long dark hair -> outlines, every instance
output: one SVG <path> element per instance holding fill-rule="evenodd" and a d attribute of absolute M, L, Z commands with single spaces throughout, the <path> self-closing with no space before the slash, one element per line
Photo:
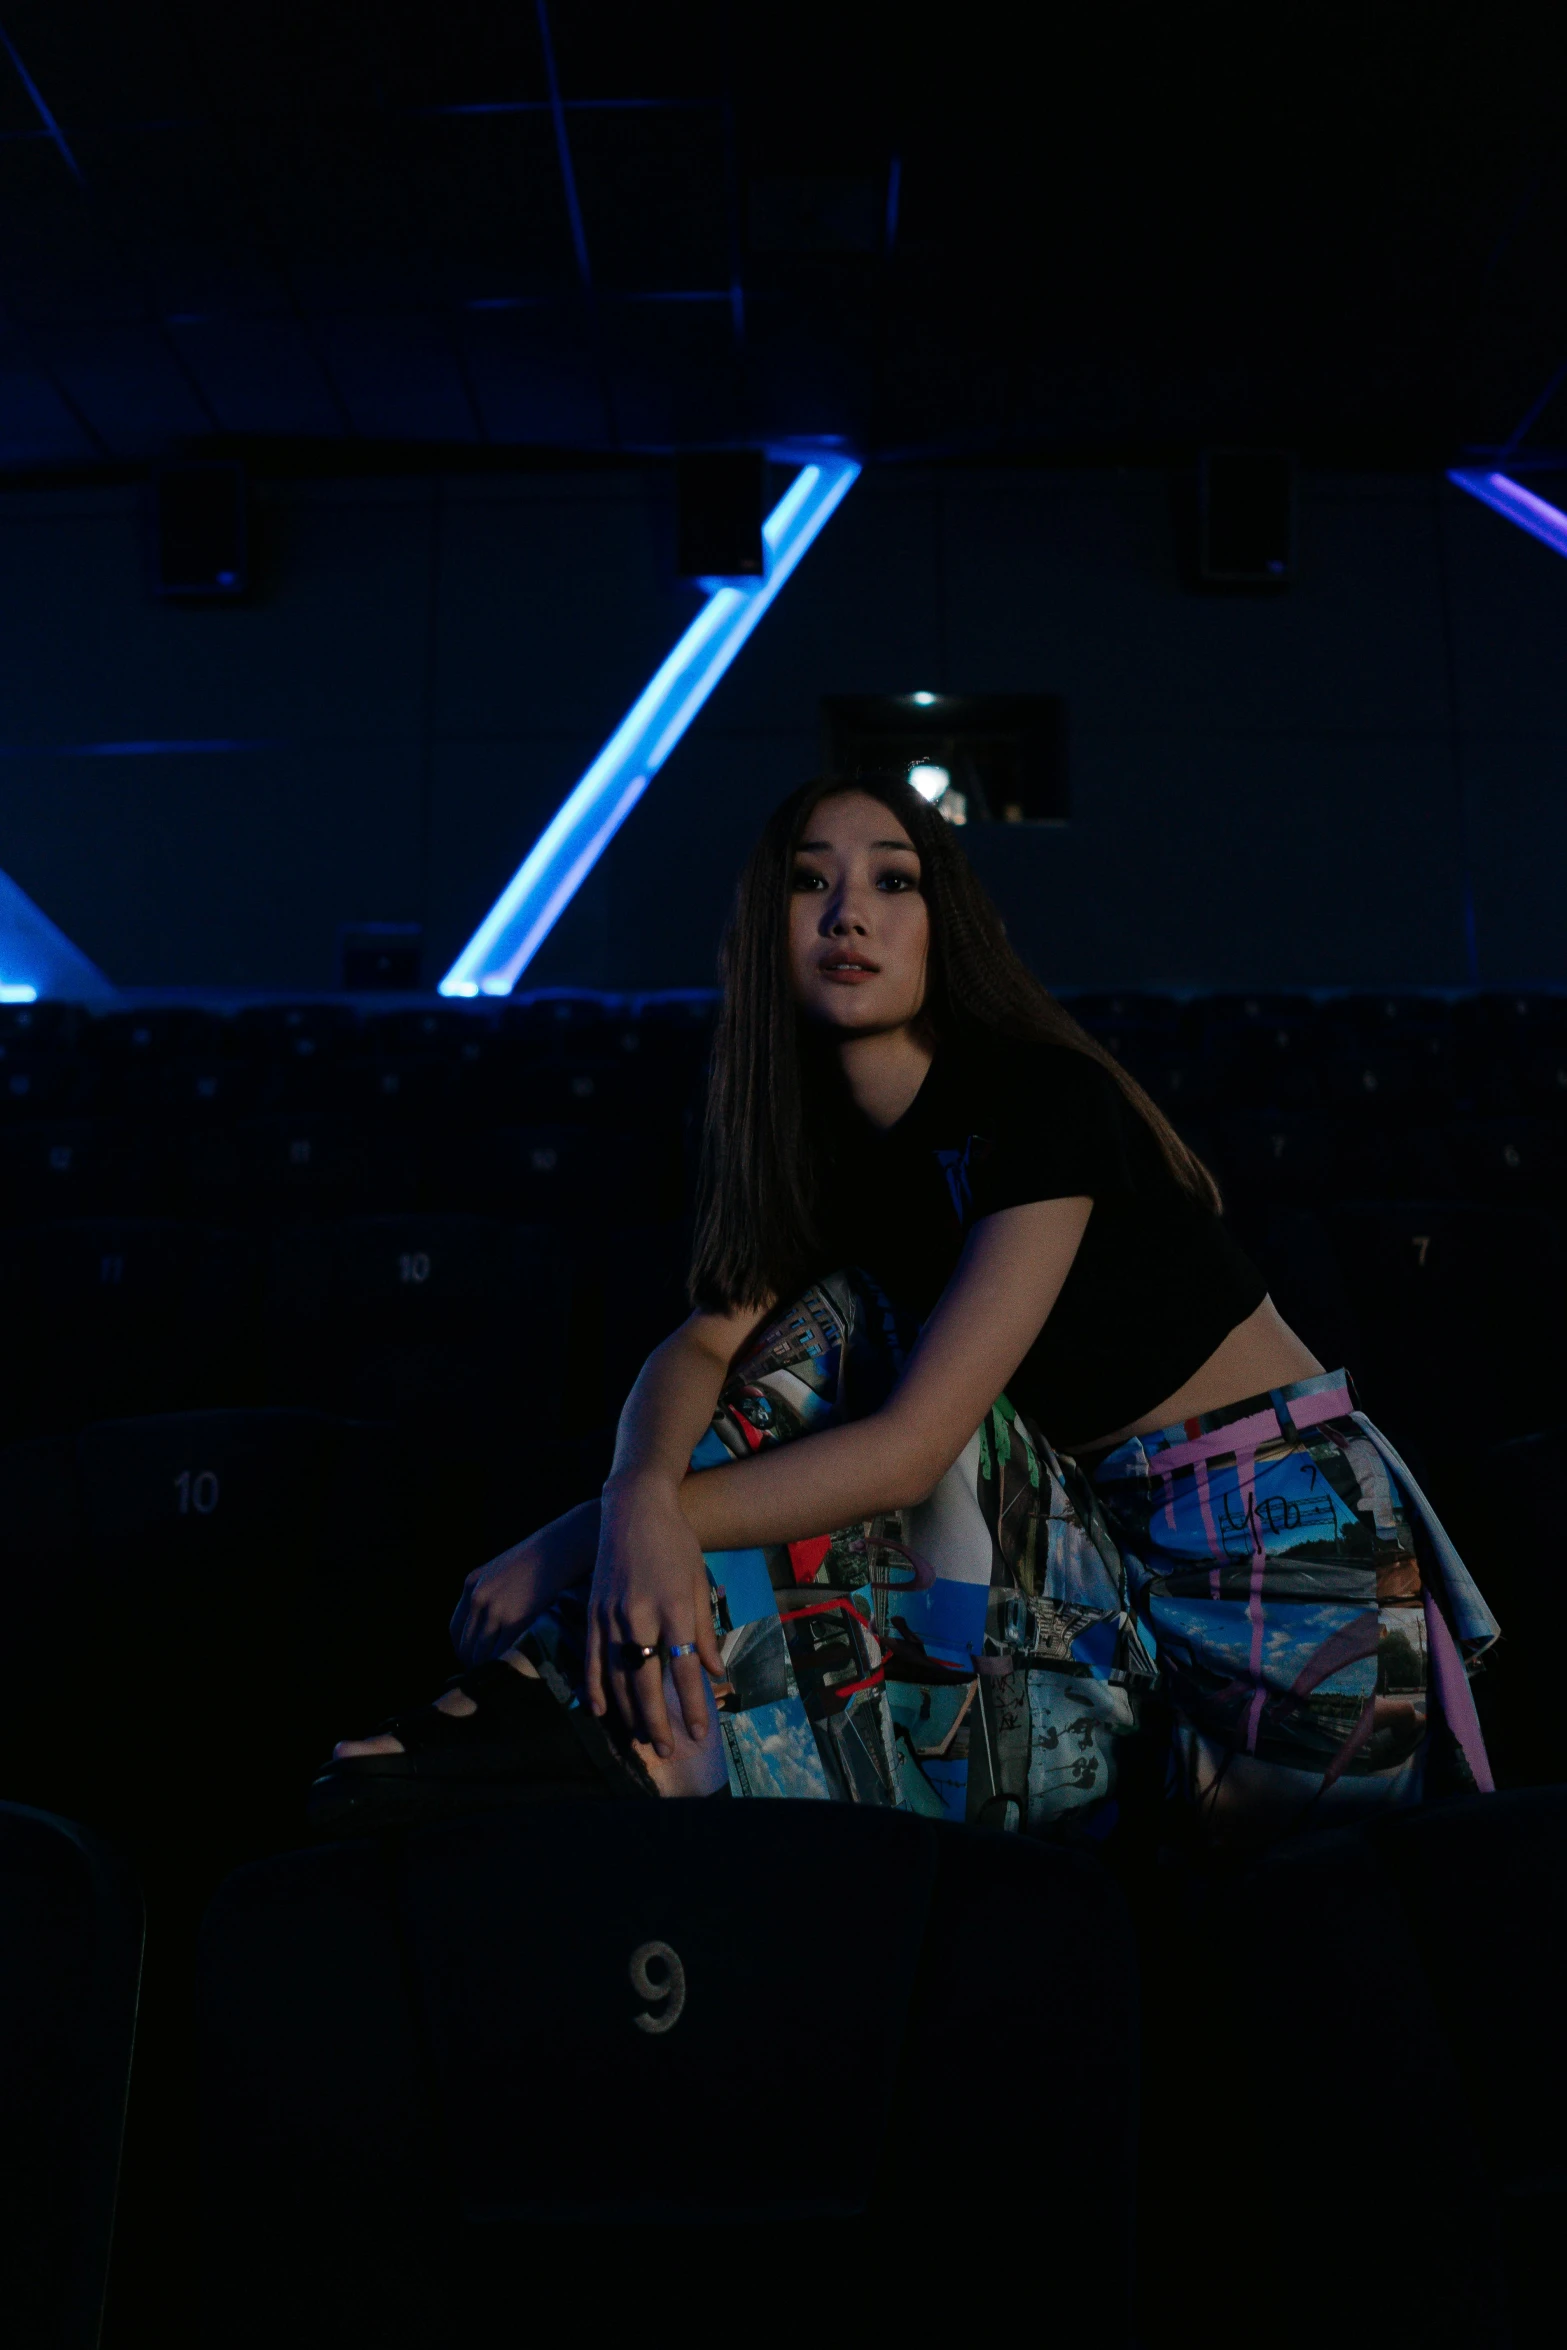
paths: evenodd
<path fill-rule="evenodd" d="M 796 848 L 817 805 L 828 797 L 859 790 L 882 802 L 904 827 L 921 861 L 920 888 L 929 908 L 930 942 L 922 1026 L 933 1043 L 964 1019 L 1003 1036 L 1068 1047 L 1106 1068 L 1155 1137 L 1174 1176 L 1191 1197 L 1216 1211 L 1221 1203 L 1213 1177 L 1134 1079 L 1033 977 L 1010 944 L 998 913 L 945 819 L 902 779 L 834 779 L 817 778 L 784 800 L 769 818 L 741 876 L 719 959 L 723 998 L 714 1046 L 703 1146 L 702 1185 L 689 1295 L 707 1310 L 733 1311 L 788 1297 L 824 1269 L 818 1207 L 825 1170 L 824 1115 L 836 1075 L 829 1042 L 812 1033 L 792 998 L 788 966 L 790 886 Z"/>

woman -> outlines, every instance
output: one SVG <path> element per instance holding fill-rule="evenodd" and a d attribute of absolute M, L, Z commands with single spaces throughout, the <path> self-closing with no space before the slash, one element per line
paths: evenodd
<path fill-rule="evenodd" d="M 1497 1629 L 1400 1460 L 1279 1315 L 1221 1219 L 1214 1181 L 1138 1087 L 1026 972 L 948 825 L 903 782 L 809 785 L 774 813 L 745 872 L 727 940 L 690 1319 L 650 1356 L 627 1401 L 604 1493 L 470 1577 L 452 1629 L 468 1671 L 436 1704 L 339 1747 L 312 1800 L 328 1830 L 517 1791 L 828 1794 L 1032 1829 L 1101 1830 L 1112 1817 L 1119 1760 L 1152 1692 L 1168 1705 L 1171 1782 L 1203 1842 L 1232 1848 L 1348 1809 L 1417 1800 L 1428 1785 L 1490 1785 L 1463 1664 Z"/>

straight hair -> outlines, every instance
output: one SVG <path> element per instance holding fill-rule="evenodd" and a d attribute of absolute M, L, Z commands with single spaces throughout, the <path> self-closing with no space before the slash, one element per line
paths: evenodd
<path fill-rule="evenodd" d="M 947 821 L 902 778 L 822 778 L 794 791 L 770 815 L 741 875 L 720 953 L 722 1004 L 714 1041 L 704 1131 L 697 1225 L 689 1292 L 694 1305 L 713 1312 L 758 1309 L 793 1295 L 825 1270 L 819 1208 L 828 1171 L 828 1111 L 843 1082 L 828 1038 L 814 1030 L 793 999 L 789 968 L 789 916 L 794 855 L 817 806 L 828 797 L 860 791 L 882 803 L 904 828 L 920 860 L 920 889 L 929 911 L 930 944 L 920 1029 L 933 1045 L 965 1019 L 1005 1038 L 1065 1046 L 1105 1068 L 1154 1136 L 1176 1182 L 1196 1201 L 1217 1213 L 1222 1204 L 1214 1178 L 1136 1081 L 1031 974 L 1007 939 L 1003 922 Z"/>

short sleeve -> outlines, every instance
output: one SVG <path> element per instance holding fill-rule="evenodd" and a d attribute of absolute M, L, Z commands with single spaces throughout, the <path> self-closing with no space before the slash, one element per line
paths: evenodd
<path fill-rule="evenodd" d="M 1012 1207 L 1050 1199 L 1087 1196 L 1098 1202 L 1125 1197 L 1147 1187 L 1148 1147 L 1155 1138 L 1107 1069 L 1071 1048 L 1014 1046 L 1015 1061 L 995 1091 L 992 1132 L 976 1137 L 972 1146 L 971 1191 L 974 1219 Z"/>

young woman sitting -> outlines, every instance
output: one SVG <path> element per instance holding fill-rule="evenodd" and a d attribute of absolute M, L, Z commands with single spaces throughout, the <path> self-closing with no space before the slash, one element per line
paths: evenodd
<path fill-rule="evenodd" d="M 1497 1628 L 1401 1459 L 1278 1314 L 1222 1218 L 1215 1182 L 1139 1087 L 1025 970 L 950 827 L 904 783 L 825 781 L 798 792 L 770 818 L 742 879 L 725 947 L 690 1318 L 650 1355 L 626 1403 L 604 1491 L 470 1576 L 452 1626 L 464 1672 L 436 1702 L 340 1745 L 312 1792 L 312 1819 L 330 1833 L 527 1795 L 834 1796 L 1039 1833 L 1099 1836 L 1113 1823 L 1125 1758 L 1157 1731 L 1187 1833 L 1228 1850 L 1323 1820 L 1490 1780 L 1465 1670 Z"/>

